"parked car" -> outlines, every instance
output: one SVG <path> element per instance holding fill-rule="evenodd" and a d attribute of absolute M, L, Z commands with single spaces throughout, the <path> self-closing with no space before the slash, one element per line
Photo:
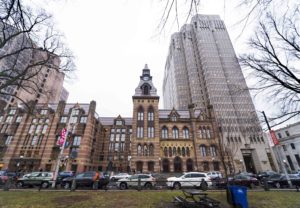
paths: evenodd
<path fill-rule="evenodd" d="M 93 188 L 94 183 L 96 179 L 96 176 L 97 172 L 95 171 L 87 171 L 89 172 L 85 172 L 77 174 L 76 176 L 64 178 L 61 183 L 62 184 L 60 185 L 66 189 L 72 188 L 71 187 L 73 180 L 74 178 L 76 183 L 76 188 L 81 187 L 88 187 Z M 98 183 L 98 187 L 96 188 L 102 188 L 106 186 L 109 182 L 109 178 L 105 177 L 104 176 L 103 174 L 99 173 L 100 177 Z"/>
<path fill-rule="evenodd" d="M 265 172 L 261 172 L 257 174 L 257 179 L 261 181 L 265 179 L 266 178 L 271 177 L 269 176 L 276 175 L 277 174 L 278 176 L 278 173 L 273 171 L 263 171 Z"/>
<path fill-rule="evenodd" d="M 215 171 L 210 171 L 212 172 L 208 172 L 207 175 L 209 177 L 212 179 L 218 178 L 222 178 L 222 176 L 221 172 Z"/>
<path fill-rule="evenodd" d="M 50 172 L 32 172 L 32 173 L 24 175 L 23 177 L 18 179 L 16 184 L 18 188 L 26 187 L 29 186 L 29 187 L 34 186 L 40 186 L 43 188 L 47 188 L 52 185 L 54 173 Z"/>
<path fill-rule="evenodd" d="M 120 180 L 118 179 L 129 178 L 130 176 L 132 176 L 127 173 L 118 173 L 118 174 L 110 176 L 110 180 L 115 181 Z"/>
<path fill-rule="evenodd" d="M 245 172 L 242 172 L 236 175 L 239 175 L 248 176 L 253 178 L 257 178 L 257 175 L 253 173 L 244 171 Z"/>
<path fill-rule="evenodd" d="M 206 187 L 211 186 L 212 186 L 212 183 L 210 178 L 206 173 L 200 172 L 186 172 L 188 173 L 184 173 L 182 176 L 178 177 L 171 177 L 167 178 L 167 186 L 171 188 L 178 189 L 179 189 L 182 187 L 196 187 L 200 188 L 203 179 L 205 182 Z"/>
<path fill-rule="evenodd" d="M 268 185 L 272 187 L 281 188 L 285 188 L 289 186 L 288 184 L 287 177 L 284 175 L 276 175 L 276 177 L 269 177 L 267 180 Z M 291 179 L 292 186 L 296 186 L 300 187 L 300 177 L 293 175 L 289 175 L 290 181 Z"/>
<path fill-rule="evenodd" d="M 7 172 L 2 170 L 1 172 L 0 170 L 0 185 L 4 185 L 9 178 L 7 174 Z"/>
<path fill-rule="evenodd" d="M 215 186 L 218 188 L 226 188 L 227 186 L 227 181 L 229 185 L 236 185 L 245 186 L 250 188 L 254 188 L 254 187 L 259 185 L 259 181 L 256 178 L 245 175 L 241 175 L 239 174 L 228 178 L 228 182 L 226 178 L 222 178 L 217 180 Z"/>
<path fill-rule="evenodd" d="M 133 175 L 128 178 L 119 179 L 116 183 L 117 187 L 118 187 L 122 190 L 127 189 L 130 187 L 138 187 L 139 183 L 139 178 L 140 180 L 140 185 L 145 188 L 149 189 L 155 186 L 156 184 L 156 179 L 150 174 L 136 174 L 134 175 Z"/>
<path fill-rule="evenodd" d="M 300 170 L 296 171 L 292 171 L 290 175 L 289 173 L 289 175 L 299 176 L 300 178 Z"/>

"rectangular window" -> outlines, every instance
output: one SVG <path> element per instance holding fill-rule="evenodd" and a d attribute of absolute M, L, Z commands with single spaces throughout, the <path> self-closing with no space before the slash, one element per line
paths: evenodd
<path fill-rule="evenodd" d="M 0 116 L 0 122 L 2 122 L 3 118 L 3 116 Z"/>
<path fill-rule="evenodd" d="M 20 123 L 21 122 L 23 117 L 22 116 L 18 116 L 16 119 L 16 123 Z"/>
<path fill-rule="evenodd" d="M 287 149 L 285 145 L 282 145 L 283 150 L 286 151 L 287 151 Z"/>
<path fill-rule="evenodd" d="M 78 117 L 74 116 L 73 115 L 70 119 L 70 123 L 77 123 L 77 121 Z"/>
<path fill-rule="evenodd" d="M 7 116 L 5 123 L 6 122 L 7 123 L 11 123 L 13 119 L 13 116 Z"/>
<path fill-rule="evenodd" d="M 287 137 L 291 136 L 290 135 L 288 131 L 285 131 Z"/>
<path fill-rule="evenodd" d="M 14 115 L 16 113 L 16 109 L 12 109 L 9 111 L 9 115 Z"/>
<path fill-rule="evenodd" d="M 121 142 L 125 142 L 125 133 L 122 133 L 121 136 Z"/>
<path fill-rule="evenodd" d="M 115 152 L 118 152 L 119 150 L 119 143 L 117 141 L 115 144 Z"/>
<path fill-rule="evenodd" d="M 50 120 L 47 118 L 45 121 L 45 123 L 47 123 L 48 124 Z"/>
<path fill-rule="evenodd" d="M 5 143 L 5 145 L 9 145 L 13 139 L 13 136 L 7 136 Z"/>
<path fill-rule="evenodd" d="M 29 129 L 28 133 L 31 134 L 34 132 L 35 125 L 33 124 L 32 124 Z"/>
<path fill-rule="evenodd" d="M 47 130 L 48 126 L 49 125 L 44 125 L 43 127 L 42 134 L 45 134 Z"/>
<path fill-rule="evenodd" d="M 278 138 L 282 138 L 282 137 L 281 133 L 278 133 Z"/>
<path fill-rule="evenodd" d="M 75 146 L 79 146 L 81 141 L 81 137 L 79 136 L 75 136 L 73 142 L 74 147 Z"/>
<path fill-rule="evenodd" d="M 60 120 L 60 123 L 66 123 L 67 121 L 67 117 L 66 116 L 62 116 Z"/>
<path fill-rule="evenodd" d="M 154 127 L 148 127 L 148 138 L 154 138 Z"/>
<path fill-rule="evenodd" d="M 80 118 L 80 123 L 86 123 L 87 122 L 87 118 L 88 117 L 84 116 Z"/>
<path fill-rule="evenodd" d="M 292 143 L 290 144 L 292 149 L 296 149 L 294 143 Z"/>
<path fill-rule="evenodd" d="M 121 152 L 124 152 L 125 148 L 125 143 L 123 142 L 121 142 L 120 149 Z"/>
<path fill-rule="evenodd" d="M 148 121 L 153 121 L 154 119 L 154 113 L 152 112 L 148 112 Z"/>
<path fill-rule="evenodd" d="M 40 111 L 42 112 L 39 114 L 43 115 L 46 115 L 48 111 L 49 110 L 44 109 Z"/>
<path fill-rule="evenodd" d="M 39 134 L 41 130 L 42 125 L 38 125 L 35 131 L 35 134 Z"/>
<path fill-rule="evenodd" d="M 139 121 L 143 121 L 143 112 L 138 112 L 138 119 Z"/>
<path fill-rule="evenodd" d="M 72 114 L 73 116 L 78 115 L 79 115 L 79 109 L 73 109 Z"/>
<path fill-rule="evenodd" d="M 37 123 L 37 119 L 35 117 L 32 121 L 32 123 Z"/>
<path fill-rule="evenodd" d="M 137 138 L 143 138 L 143 127 L 137 127 Z"/>
<path fill-rule="evenodd" d="M 299 167 L 300 167 L 300 159 L 299 154 L 295 154 L 295 157 Z"/>
<path fill-rule="evenodd" d="M 33 136 L 31 143 L 31 146 L 35 146 L 37 144 L 38 140 L 38 136 Z"/>

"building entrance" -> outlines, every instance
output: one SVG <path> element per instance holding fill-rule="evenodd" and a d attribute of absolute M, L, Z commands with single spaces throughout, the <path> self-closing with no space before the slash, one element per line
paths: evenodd
<path fill-rule="evenodd" d="M 182 161 L 180 157 L 175 157 L 174 160 L 174 172 L 182 172 Z"/>
<path fill-rule="evenodd" d="M 256 173 L 256 170 L 254 164 L 253 159 L 251 154 L 243 154 L 243 157 L 245 165 L 246 172 Z"/>

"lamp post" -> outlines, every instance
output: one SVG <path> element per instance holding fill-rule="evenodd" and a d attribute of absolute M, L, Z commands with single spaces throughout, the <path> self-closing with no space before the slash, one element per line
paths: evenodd
<path fill-rule="evenodd" d="M 281 149 L 277 147 L 279 143 L 277 139 L 277 144 L 273 144 L 275 145 L 274 148 L 275 155 L 277 156 L 277 162 L 278 160 L 281 167 L 288 182 L 289 187 L 292 187 L 292 184 L 289 176 L 286 169 L 284 162 L 280 156 L 279 151 L 281 151 Z M 262 113 L 264 117 L 266 123 L 269 131 L 270 131 L 271 137 L 274 136 L 276 137 L 274 131 L 272 132 L 272 131 L 266 116 L 264 111 L 262 111 Z M 271 134 L 272 133 L 273 133 L 273 135 Z M 281 155 L 283 155 L 282 153 Z"/>
<path fill-rule="evenodd" d="M 17 171 L 21 171 L 19 169 L 19 167 L 22 162 L 24 156 L 22 155 L 20 155 L 19 160 L 16 166 L 17 166 Z"/>

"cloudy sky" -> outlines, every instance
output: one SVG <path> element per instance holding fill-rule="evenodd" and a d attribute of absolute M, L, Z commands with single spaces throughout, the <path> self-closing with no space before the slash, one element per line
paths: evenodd
<path fill-rule="evenodd" d="M 65 86 L 70 93 L 68 102 L 72 102 L 87 103 L 94 99 L 97 103 L 97 111 L 100 116 L 132 116 L 132 96 L 139 81 L 139 77 L 146 62 L 151 70 L 154 83 L 161 98 L 160 106 L 162 109 L 162 85 L 165 61 L 167 56 L 169 43 L 171 34 L 178 30 L 171 17 L 165 29 L 161 34 L 157 28 L 164 8 L 165 1 L 155 0 L 118 0 L 110 1 L 88 0 L 69 0 L 61 1 L 55 0 L 50 3 L 43 1 L 43 6 L 48 12 L 52 13 L 57 27 L 65 36 L 68 45 L 75 55 L 77 68 L 76 75 L 76 79 L 66 81 Z M 237 21 L 242 10 L 235 8 L 236 4 L 230 5 L 229 1 L 221 0 L 201 0 L 200 14 L 219 14 L 224 21 L 237 51 L 241 50 L 241 38 L 237 39 L 236 38 L 241 30 L 241 25 L 236 26 Z M 185 12 L 184 5 L 178 5 L 183 9 L 179 11 L 182 18 L 185 18 Z M 182 25 L 184 21 L 180 20 L 179 24 Z"/>

